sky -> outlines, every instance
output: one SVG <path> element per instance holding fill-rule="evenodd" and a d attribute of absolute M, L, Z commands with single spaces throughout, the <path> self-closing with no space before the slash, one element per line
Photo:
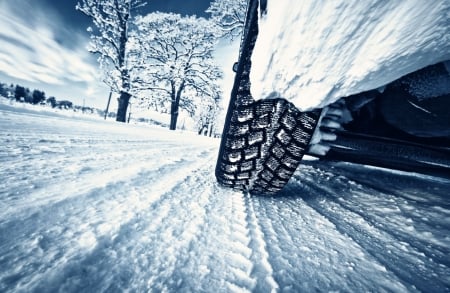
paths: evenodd
<path fill-rule="evenodd" d="M 57 100 L 71 100 L 76 104 L 101 108 L 105 106 L 110 91 L 100 80 L 96 56 L 86 51 L 89 40 L 89 33 L 85 30 L 92 24 L 90 19 L 74 8 L 79 0 L 0 0 L 0 82 L 19 84 L 32 89 L 37 89 L 45 91 L 47 97 L 55 96 Z M 209 16 L 204 12 L 210 6 L 210 0 L 149 0 L 144 8 L 141 8 L 141 14 L 157 11 L 178 13 L 185 15 Z"/>

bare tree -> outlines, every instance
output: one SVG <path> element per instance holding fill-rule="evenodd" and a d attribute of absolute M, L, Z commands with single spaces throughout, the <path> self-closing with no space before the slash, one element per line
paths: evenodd
<path fill-rule="evenodd" d="M 151 91 L 152 100 L 147 102 L 169 110 L 171 116 L 170 129 L 175 130 L 180 109 L 187 111 L 191 116 L 195 115 L 198 105 L 217 96 L 218 87 L 217 82 L 222 76 L 222 72 L 215 63 L 212 54 L 218 35 L 216 26 L 207 19 L 194 17 L 182 17 L 176 14 L 164 13 L 153 13 L 143 17 L 138 17 L 136 21 L 138 38 L 136 44 L 139 48 L 140 55 L 136 57 L 136 64 L 140 63 L 140 72 L 133 81 L 140 86 L 141 90 Z"/>
<path fill-rule="evenodd" d="M 214 0 L 210 5 L 206 12 L 211 14 L 211 19 L 220 27 L 223 37 L 228 37 L 232 39 L 241 35 L 242 30 L 244 26 L 246 11 L 247 4 L 247 0 Z"/>
<path fill-rule="evenodd" d="M 87 28 L 91 33 L 90 53 L 91 52 L 99 55 L 99 62 L 105 77 L 104 81 L 111 89 L 111 90 L 120 94 L 116 119 L 118 122 L 126 122 L 126 114 L 131 94 L 132 87 L 130 81 L 130 76 L 133 66 L 128 60 L 129 55 L 131 52 L 129 46 L 129 28 L 131 21 L 131 13 L 137 8 L 146 4 L 143 0 L 83 0 L 76 5 L 76 9 L 90 17 L 93 21 L 95 28 Z"/>
<path fill-rule="evenodd" d="M 212 97 L 208 100 L 204 102 L 198 107 L 195 121 L 196 121 L 197 130 L 199 135 L 212 136 L 216 134 L 218 129 L 217 119 L 220 111 L 221 111 L 220 102 L 220 98 L 222 94 L 221 92 L 218 92 L 216 97 Z"/>

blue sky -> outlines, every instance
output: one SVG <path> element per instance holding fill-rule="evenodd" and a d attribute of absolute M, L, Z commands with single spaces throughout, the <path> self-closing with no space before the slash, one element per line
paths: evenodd
<path fill-rule="evenodd" d="M 44 90 L 47 97 L 54 96 L 59 100 L 67 99 L 81 105 L 93 106 L 101 108 L 106 104 L 106 100 L 109 93 L 107 88 L 99 81 L 96 57 L 88 52 L 86 48 L 89 41 L 89 35 L 85 30 L 91 24 L 90 19 L 74 9 L 78 0 L 10 0 L 2 1 L 0 3 L 0 82 L 20 84 L 30 88 Z M 207 16 L 204 12 L 210 4 L 210 0 L 149 0 L 147 6 L 141 10 L 141 14 L 155 11 L 172 12 L 188 15 Z"/>

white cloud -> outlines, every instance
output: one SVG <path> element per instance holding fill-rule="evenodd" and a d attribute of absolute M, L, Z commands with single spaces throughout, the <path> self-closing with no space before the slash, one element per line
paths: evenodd
<path fill-rule="evenodd" d="M 50 9 L 45 9 L 36 5 L 31 5 L 27 1 L 0 1 L 0 71 L 11 78 L 22 80 L 45 85 L 62 86 L 67 85 L 68 91 L 72 91 L 70 87 L 79 87 L 74 92 L 83 92 L 87 95 L 94 95 L 94 89 L 99 87 L 98 71 L 92 55 L 86 49 L 88 38 L 75 33 L 70 36 L 78 47 L 68 48 L 63 46 L 56 35 L 64 25 L 57 14 Z M 22 9 L 29 11 L 31 6 L 32 10 L 27 18 L 23 18 L 18 12 Z"/>

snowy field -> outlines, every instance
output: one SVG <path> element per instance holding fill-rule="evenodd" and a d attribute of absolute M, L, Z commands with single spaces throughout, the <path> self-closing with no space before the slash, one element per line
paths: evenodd
<path fill-rule="evenodd" d="M 179 132 L 170 133 L 164 129 L 135 125 L 125 125 L 99 119 L 58 116 L 0 105 L 0 268 L 0 292 L 169 292 L 177 291 L 188 292 L 269 292 L 275 289 L 282 292 L 339 291 L 446 292 L 450 291 L 450 180 L 341 163 L 335 164 L 309 161 L 302 165 L 283 193 L 277 197 L 251 197 L 218 187 L 213 176 L 219 141 Z"/>

